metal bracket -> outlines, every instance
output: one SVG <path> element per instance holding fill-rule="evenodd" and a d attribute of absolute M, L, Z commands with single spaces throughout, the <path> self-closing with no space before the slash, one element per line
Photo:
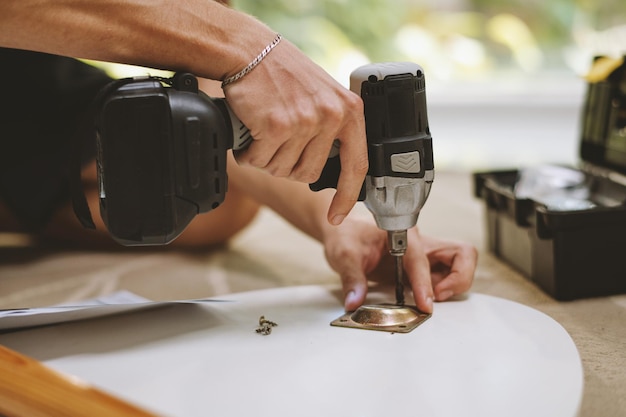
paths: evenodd
<path fill-rule="evenodd" d="M 392 332 L 402 333 L 406 333 L 410 332 L 429 318 L 433 314 L 423 313 L 413 306 L 390 304 L 377 304 L 375 305 L 363 305 L 353 312 L 347 313 L 330 323 L 332 326 Z"/>

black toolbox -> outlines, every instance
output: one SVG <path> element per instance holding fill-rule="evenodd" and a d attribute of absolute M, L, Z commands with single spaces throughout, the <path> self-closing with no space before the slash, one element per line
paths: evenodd
<path fill-rule="evenodd" d="M 626 64 L 624 59 L 597 57 L 590 73 L 581 122 L 580 167 L 542 166 L 517 169 L 474 173 L 474 194 L 485 202 L 488 249 L 500 258 L 513 266 L 557 300 L 570 300 L 589 297 L 626 293 Z"/>

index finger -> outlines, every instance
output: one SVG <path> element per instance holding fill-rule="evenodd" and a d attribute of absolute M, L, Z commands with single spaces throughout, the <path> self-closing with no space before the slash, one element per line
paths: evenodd
<path fill-rule="evenodd" d="M 433 309 L 433 291 L 431 281 L 430 267 L 428 258 L 420 242 L 418 241 L 410 241 L 410 245 L 405 255 L 404 265 L 417 307 L 422 311 L 427 313 L 431 313 Z"/>
<path fill-rule="evenodd" d="M 337 184 L 337 190 L 330 205 L 328 213 L 328 218 L 330 223 L 336 225 L 340 224 L 353 207 L 357 201 L 366 175 L 368 170 L 368 157 L 364 118 L 361 104 L 361 106 L 357 106 L 359 113 L 354 115 L 350 124 L 346 126 L 339 136 L 341 169 Z"/>

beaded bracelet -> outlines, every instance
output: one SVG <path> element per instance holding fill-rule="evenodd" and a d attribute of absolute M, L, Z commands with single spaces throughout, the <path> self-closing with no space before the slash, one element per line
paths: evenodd
<path fill-rule="evenodd" d="M 222 88 L 240 79 L 253 70 L 265 57 L 271 50 L 279 44 L 282 38 L 281 34 L 277 34 L 274 40 L 264 48 L 262 52 L 251 62 L 244 68 L 239 72 L 232 76 L 224 80 L 221 85 Z"/>

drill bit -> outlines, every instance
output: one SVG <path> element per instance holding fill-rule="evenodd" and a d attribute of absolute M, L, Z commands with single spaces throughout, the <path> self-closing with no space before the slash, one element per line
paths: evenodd
<path fill-rule="evenodd" d="M 403 255 L 399 255 L 395 256 L 396 262 L 396 278 L 395 282 L 396 290 L 396 304 L 400 306 L 404 305 L 404 298 L 403 263 Z"/>
<path fill-rule="evenodd" d="M 403 265 L 403 257 L 406 251 L 407 245 L 407 230 L 397 230 L 395 231 L 388 231 L 388 237 L 389 251 L 396 261 L 396 273 L 395 277 L 396 297 L 396 305 L 404 305 L 404 288 Z"/>

